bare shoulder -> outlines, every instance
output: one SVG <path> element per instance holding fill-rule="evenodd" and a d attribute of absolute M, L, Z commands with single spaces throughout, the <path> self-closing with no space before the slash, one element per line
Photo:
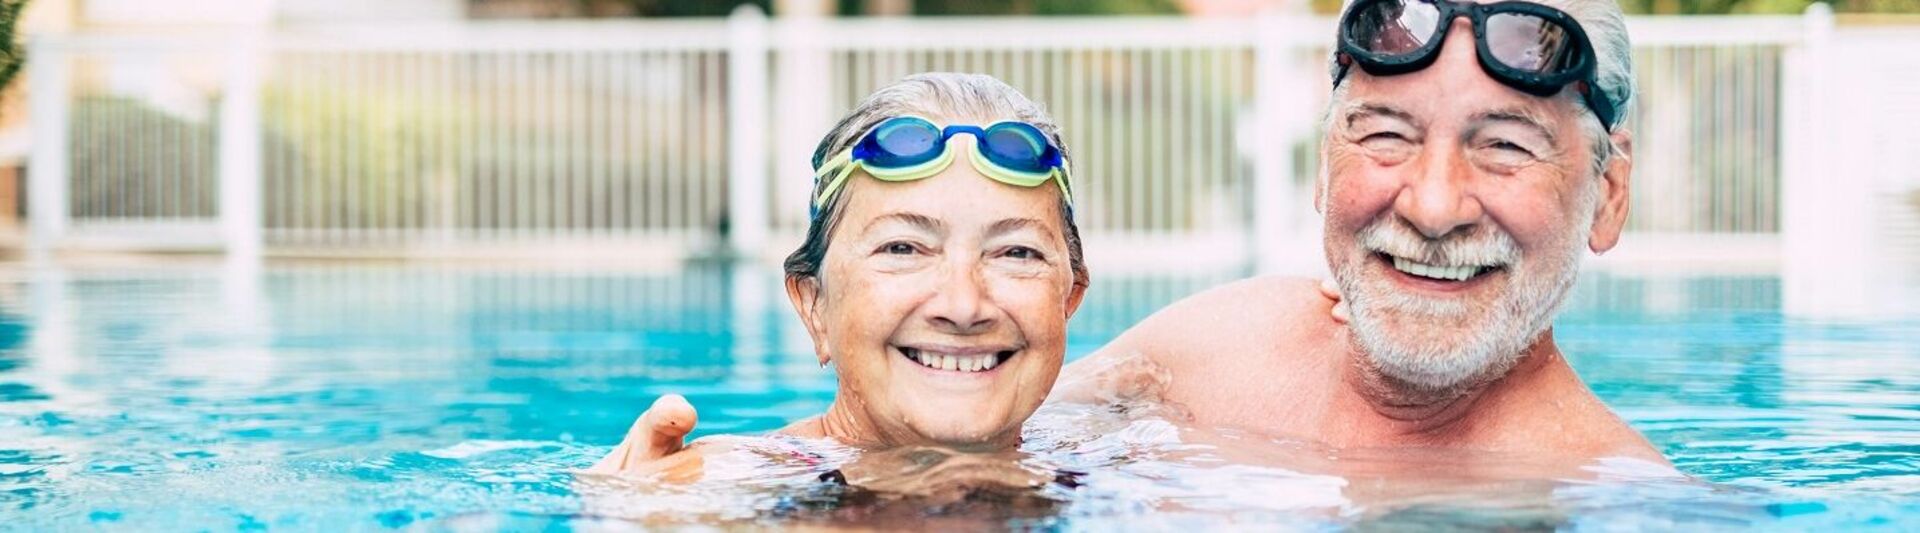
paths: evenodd
<path fill-rule="evenodd" d="M 1178 364 L 1182 358 L 1246 352 L 1275 346 L 1291 336 L 1331 324 L 1330 309 L 1333 302 L 1319 293 L 1316 280 L 1309 278 L 1269 276 L 1252 278 L 1221 285 L 1175 302 L 1131 328 L 1112 344 L 1117 347 L 1129 347 L 1149 353 L 1164 364 Z"/>
<path fill-rule="evenodd" d="M 1179 300 L 1144 319 L 1093 354 L 1068 366 L 1063 372 L 1055 398 L 1079 401 L 1101 396 L 1139 396 L 1165 393 L 1172 382 L 1226 384 L 1215 377 L 1253 371 L 1255 362 L 1272 363 L 1275 357 L 1290 357 L 1307 351 L 1299 349 L 1335 325 L 1330 318 L 1331 301 L 1319 293 L 1317 279 L 1273 276 L 1252 278 L 1224 284 Z"/>
<path fill-rule="evenodd" d="M 1665 465 L 1668 461 L 1649 440 L 1614 411 L 1573 373 L 1570 367 L 1560 366 L 1553 385 L 1539 389 L 1540 397 L 1523 401 L 1517 410 L 1500 413 L 1510 423 L 1508 436 L 1518 442 L 1556 442 L 1559 449 L 1579 456 L 1591 458 L 1614 457 L 1628 457 L 1650 461 Z"/>

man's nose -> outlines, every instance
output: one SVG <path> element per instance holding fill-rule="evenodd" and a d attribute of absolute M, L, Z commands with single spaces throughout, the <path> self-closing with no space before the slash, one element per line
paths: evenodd
<path fill-rule="evenodd" d="M 928 318 L 943 332 L 959 335 L 977 334 L 987 331 L 995 324 L 996 311 L 986 293 L 984 281 L 976 260 L 956 260 L 951 262 L 941 286 L 932 300 L 928 304 Z"/>
<path fill-rule="evenodd" d="M 1423 163 L 1404 185 L 1395 199 L 1394 208 L 1397 214 L 1429 238 L 1439 238 L 1478 221 L 1484 216 L 1483 206 L 1468 188 L 1473 172 L 1456 146 L 1451 143 L 1435 143 L 1424 151 Z"/>

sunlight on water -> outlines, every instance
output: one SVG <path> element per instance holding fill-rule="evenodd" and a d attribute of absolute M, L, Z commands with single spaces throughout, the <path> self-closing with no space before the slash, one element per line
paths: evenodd
<path fill-rule="evenodd" d="M 982 457 L 925 449 L 866 452 L 806 439 L 725 436 L 701 445 L 723 447 L 700 478 L 646 481 L 575 476 L 607 451 L 653 396 L 684 393 L 702 410 L 700 435 L 767 431 L 821 410 L 832 395 L 832 377 L 815 367 L 785 309 L 746 306 L 737 290 L 778 290 L 766 272 L 699 269 L 670 274 L 361 266 L 270 267 L 249 295 L 212 269 L 10 270 L 0 283 L 0 510 L 9 529 L 354 529 L 419 526 L 481 529 L 682 524 L 1129 528 L 1212 528 L 1229 525 L 1407 528 L 1909 528 L 1920 516 L 1920 309 L 1863 320 L 1815 320 L 1781 315 L 1779 281 L 1769 277 L 1646 278 L 1594 275 L 1585 278 L 1556 331 L 1576 368 L 1597 393 L 1669 455 L 1684 477 L 1652 465 L 1616 459 L 1575 468 L 1531 463 L 1526 457 L 1379 450 L 1327 450 L 1310 443 L 1183 424 L 1165 407 L 1048 405 L 1029 424 L 1021 453 Z M 1074 323 L 1070 351 L 1083 355 L 1161 305 L 1230 276 L 1187 279 L 1102 279 Z"/>

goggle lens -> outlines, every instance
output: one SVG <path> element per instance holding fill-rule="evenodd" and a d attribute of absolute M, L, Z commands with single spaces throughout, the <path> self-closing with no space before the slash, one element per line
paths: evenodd
<path fill-rule="evenodd" d="M 877 149 L 868 154 L 863 154 L 874 165 L 882 167 L 905 167 L 921 164 L 938 157 L 942 150 L 939 144 L 942 139 L 942 134 L 939 128 L 926 121 L 910 117 L 901 117 L 887 120 L 875 128 L 869 138 Z"/>
<path fill-rule="evenodd" d="M 1416 1 L 1382 1 L 1372 3 L 1354 12 L 1346 31 L 1353 44 L 1374 53 L 1392 55 L 1411 53 L 1427 45 L 1432 39 L 1439 27 L 1440 9 L 1432 3 Z"/>
<path fill-rule="evenodd" d="M 1487 16 L 1484 31 L 1488 48 L 1495 59 L 1509 68 L 1543 74 L 1553 74 L 1563 72 L 1576 67 L 1578 52 L 1571 34 L 1566 28 L 1557 23 L 1532 15 L 1513 13 L 1498 13 Z"/>
<path fill-rule="evenodd" d="M 1048 144 L 1044 134 L 1030 125 L 1018 123 L 1000 123 L 987 129 L 979 145 L 982 155 L 992 162 L 1011 170 L 1033 173 L 1045 172 L 1053 166 L 1047 159 Z"/>

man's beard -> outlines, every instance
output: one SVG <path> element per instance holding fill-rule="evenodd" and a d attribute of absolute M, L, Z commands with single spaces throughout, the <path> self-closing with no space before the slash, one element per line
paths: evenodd
<path fill-rule="evenodd" d="M 1450 397 L 1506 374 L 1549 327 L 1577 277 L 1581 245 L 1592 226 L 1592 200 L 1583 198 L 1579 219 L 1559 241 L 1536 253 L 1525 256 L 1507 232 L 1488 224 L 1435 239 L 1428 239 L 1397 216 L 1388 212 L 1358 232 L 1348 259 L 1333 272 L 1350 309 L 1351 335 L 1363 353 L 1362 364 L 1401 387 L 1412 386 L 1423 397 Z M 1388 272 L 1368 272 L 1370 265 L 1391 270 L 1391 258 L 1384 264 L 1370 260 L 1380 252 L 1430 265 L 1497 265 L 1470 282 L 1483 284 L 1456 298 L 1438 298 L 1404 292 L 1387 279 Z"/>

